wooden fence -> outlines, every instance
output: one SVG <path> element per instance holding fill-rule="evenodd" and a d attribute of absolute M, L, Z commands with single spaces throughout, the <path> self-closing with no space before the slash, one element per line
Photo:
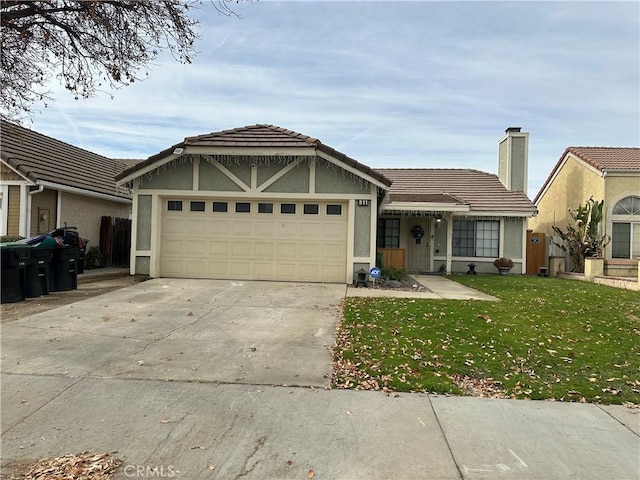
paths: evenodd
<path fill-rule="evenodd" d="M 117 267 L 130 267 L 131 232 L 131 227 L 132 223 L 130 219 L 119 218 L 115 218 L 108 216 L 101 217 L 100 236 L 100 250 L 105 259 L 106 266 Z"/>

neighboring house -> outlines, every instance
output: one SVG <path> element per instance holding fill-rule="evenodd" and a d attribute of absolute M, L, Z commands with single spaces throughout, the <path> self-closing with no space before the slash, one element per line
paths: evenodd
<path fill-rule="evenodd" d="M 525 195 L 528 134 L 512 128 L 500 142 L 500 168 L 502 183 L 497 176 L 471 170 L 373 170 L 311 137 L 271 125 L 255 125 L 187 138 L 116 176 L 119 184 L 133 189 L 133 215 L 131 273 L 167 277 L 178 277 L 331 282 L 351 283 L 357 270 L 375 265 L 377 248 L 407 248 L 407 269 L 423 271 L 467 271 L 467 263 L 476 262 L 479 271 L 495 271 L 491 262 L 500 255 L 511 256 L 516 264 L 514 272 L 521 273 L 525 255 L 526 218 L 535 214 L 535 208 Z M 409 232 L 418 224 L 425 234 L 418 244 Z"/>
<path fill-rule="evenodd" d="M 539 209 L 539 215 L 531 220 L 529 225 L 532 230 L 553 236 L 552 226 L 556 225 L 564 231 L 568 225 L 573 225 L 573 219 L 569 216 L 568 209 L 574 209 L 586 203 L 590 197 L 597 201 L 604 200 L 604 217 L 601 225 L 602 231 L 610 236 L 611 240 L 604 253 L 605 259 L 614 259 L 611 263 L 637 265 L 636 258 L 640 257 L 640 148 L 590 147 L 568 147 L 561 156 L 533 201 Z"/>
<path fill-rule="evenodd" d="M 90 241 L 89 246 L 99 246 L 101 216 L 129 218 L 131 209 L 131 194 L 127 189 L 116 185 L 114 177 L 130 164 L 113 160 L 68 144 L 14 124 L 2 121 L 1 126 L 0 151 L 0 235 L 29 237 L 48 232 L 65 225 L 77 227 L 80 235 Z"/>

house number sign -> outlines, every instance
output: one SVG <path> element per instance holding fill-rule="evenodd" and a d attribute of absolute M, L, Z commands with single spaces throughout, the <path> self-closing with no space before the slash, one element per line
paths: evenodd
<path fill-rule="evenodd" d="M 370 199 L 359 199 L 358 202 L 358 206 L 369 206 Z"/>

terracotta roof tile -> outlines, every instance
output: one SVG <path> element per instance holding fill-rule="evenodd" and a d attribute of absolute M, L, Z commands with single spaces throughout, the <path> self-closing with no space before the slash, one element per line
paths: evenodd
<path fill-rule="evenodd" d="M 606 170 L 640 170 L 640 148 L 634 147 L 582 147 L 570 146 L 565 149 L 547 178 L 534 198 L 534 202 L 538 201 L 541 195 L 546 189 L 560 168 L 568 154 L 572 154 L 591 166 L 602 172 Z"/>
<path fill-rule="evenodd" d="M 171 154 L 177 148 L 190 146 L 205 147 L 249 147 L 269 149 L 274 148 L 315 148 L 374 178 L 386 186 L 390 185 L 390 181 L 375 171 L 340 152 L 321 143 L 318 139 L 273 125 L 263 124 L 257 124 L 184 138 L 183 142 L 170 147 L 118 175 L 115 179 L 120 180 L 142 169 Z"/>
<path fill-rule="evenodd" d="M 0 147 L 2 159 L 14 169 L 33 182 L 43 181 L 123 198 L 131 198 L 129 191 L 122 187 L 116 185 L 114 177 L 126 168 L 126 163 L 117 161 L 68 144 L 9 122 L 2 121 Z"/>
<path fill-rule="evenodd" d="M 484 212 L 508 212 L 532 214 L 536 212 L 536 208 L 523 192 L 507 190 L 496 175 L 471 169 L 375 169 L 393 182 L 389 191 L 391 203 L 401 201 L 413 201 L 406 198 L 414 198 L 420 202 L 444 202 L 468 205 L 471 212 L 477 211 Z"/>

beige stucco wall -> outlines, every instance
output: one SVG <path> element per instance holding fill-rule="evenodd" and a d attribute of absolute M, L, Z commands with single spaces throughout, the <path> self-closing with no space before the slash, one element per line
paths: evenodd
<path fill-rule="evenodd" d="M 636 175 L 617 176 L 609 175 L 605 178 L 606 191 L 605 204 L 605 215 L 610 214 L 616 203 L 625 197 L 633 195 L 640 196 L 640 172 Z"/>
<path fill-rule="evenodd" d="M 66 192 L 61 192 L 60 216 L 57 227 L 63 226 L 65 222 L 69 226 L 74 226 L 78 227 L 78 233 L 84 238 L 89 240 L 89 247 L 94 246 L 99 246 L 101 216 L 108 216 L 122 218 L 130 218 L 131 208 L 131 204 L 119 203 L 101 199 L 78 195 Z"/>
<path fill-rule="evenodd" d="M 556 225 L 563 229 L 573 221 L 568 212 L 569 208 L 576 209 L 579 205 L 583 205 L 591 196 L 597 201 L 604 199 L 605 195 L 604 179 L 598 172 L 588 167 L 570 154 L 567 160 L 558 173 L 548 189 L 539 200 L 537 206 L 539 212 L 537 216 L 529 220 L 529 229 L 549 235 L 553 235 L 552 225 Z"/>
<path fill-rule="evenodd" d="M 40 234 L 47 233 L 55 229 L 59 225 L 56 223 L 57 203 L 57 190 L 45 189 L 41 192 L 31 195 L 31 215 L 29 220 L 30 224 L 30 236 L 34 236 Z"/>

